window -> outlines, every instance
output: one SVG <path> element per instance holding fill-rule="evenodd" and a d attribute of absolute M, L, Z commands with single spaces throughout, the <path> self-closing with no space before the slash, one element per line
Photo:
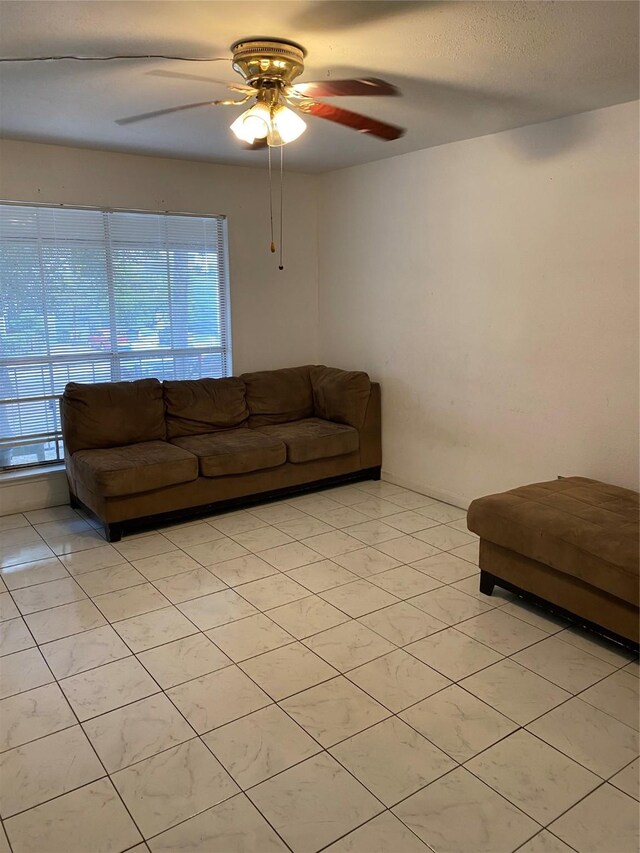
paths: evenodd
<path fill-rule="evenodd" d="M 58 400 L 67 382 L 103 382 L 155 377 L 161 380 L 227 376 L 231 373 L 225 218 L 120 211 L 0 204 L 0 468 L 59 461 L 63 456 Z"/>

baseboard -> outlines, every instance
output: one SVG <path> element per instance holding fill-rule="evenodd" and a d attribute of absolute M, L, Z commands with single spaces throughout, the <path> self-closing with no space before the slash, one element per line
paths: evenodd
<path fill-rule="evenodd" d="M 50 469 L 36 469 L 10 472 L 0 475 L 0 516 L 66 504 L 69 500 L 68 488 L 66 475 L 63 465 Z"/>
<path fill-rule="evenodd" d="M 467 497 L 444 491 L 434 486 L 422 483 L 418 483 L 397 475 L 383 468 L 381 474 L 382 479 L 385 481 L 433 498 L 462 509 L 468 509 L 471 500 Z"/>

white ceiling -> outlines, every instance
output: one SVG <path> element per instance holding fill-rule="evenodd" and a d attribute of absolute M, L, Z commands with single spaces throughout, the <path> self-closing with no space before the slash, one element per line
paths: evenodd
<path fill-rule="evenodd" d="M 239 38 L 258 34 L 289 38 L 302 43 L 309 50 L 303 80 L 369 75 L 385 78 L 402 88 L 402 98 L 341 98 L 340 105 L 407 127 L 405 138 L 386 143 L 310 116 L 307 132 L 284 152 L 287 168 L 313 172 L 329 170 L 627 101 L 638 97 L 638 3 L 613 0 L 520 2 L 418 2 L 350 0 L 280 2 L 241 0 L 231 2 L 131 0 L 61 0 L 5 0 L 0 3 L 0 57 L 69 54 L 158 53 L 191 56 L 229 56 L 228 46 Z M 226 95 L 221 84 L 147 76 L 146 71 L 158 69 L 197 74 L 225 81 L 240 81 L 227 62 L 195 63 L 153 60 L 107 62 L 0 63 L 1 135 L 5 137 L 252 166 L 264 166 L 267 153 L 239 150 L 228 128 L 240 108 L 224 107 L 187 111 L 128 126 L 115 125 L 115 118 Z"/>

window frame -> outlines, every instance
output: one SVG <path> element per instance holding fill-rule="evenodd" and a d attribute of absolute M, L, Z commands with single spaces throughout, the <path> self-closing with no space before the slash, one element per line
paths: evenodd
<path fill-rule="evenodd" d="M 22 201 L 0 198 L 0 205 L 56 210 L 61 209 L 98 212 L 102 214 L 120 213 L 142 215 L 182 217 L 217 221 L 222 235 L 222 246 L 218 247 L 219 289 L 226 309 L 220 319 L 224 332 L 225 347 L 220 348 L 224 353 L 227 369 L 226 376 L 233 376 L 233 353 L 229 259 L 228 218 L 227 214 L 201 213 L 178 211 L 77 204 Z M 50 443 L 56 445 L 56 458 L 12 465 L 3 465 L 0 459 L 0 474 L 17 473 L 43 467 L 60 465 L 65 460 L 61 431 L 38 434 L 32 434 L 16 441 L 15 445 L 3 445 L 16 447 Z M 161 348 L 137 349 L 136 356 L 151 358 L 190 356 L 198 355 L 198 348 L 179 347 L 174 349 Z M 11 359 L 12 364 L 54 365 L 58 356 L 18 356 Z M 0 403 L 39 401 L 60 401 L 61 394 L 44 394 L 33 397 L 3 398 Z M 110 307 L 110 326 L 113 322 L 112 305 L 113 280 L 110 260 L 107 258 L 107 272 Z M 59 356 L 61 361 L 91 361 L 87 354 L 68 352 Z M 118 376 L 121 358 L 114 352 L 110 350 L 111 376 Z M 118 335 L 115 327 L 110 329 L 112 341 Z M 0 367 L 4 361 L 0 346 Z M 111 382 L 123 381 L 112 377 Z M 4 242 L 0 237 L 0 245 Z M 106 239 L 104 245 L 108 246 Z"/>

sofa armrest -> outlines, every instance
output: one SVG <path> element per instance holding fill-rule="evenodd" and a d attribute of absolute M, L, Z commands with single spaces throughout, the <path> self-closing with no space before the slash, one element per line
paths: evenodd
<path fill-rule="evenodd" d="M 372 384 L 367 374 L 360 371 L 348 371 L 319 365 L 311 368 L 310 375 L 313 393 L 314 413 L 316 417 L 344 424 L 360 430 L 364 422 Z"/>
<path fill-rule="evenodd" d="M 381 466 L 382 459 L 381 440 L 381 391 L 380 384 L 372 381 L 370 395 L 366 410 L 364 422 L 359 432 L 360 438 L 360 448 L 361 464 L 363 468 L 372 468 Z"/>

